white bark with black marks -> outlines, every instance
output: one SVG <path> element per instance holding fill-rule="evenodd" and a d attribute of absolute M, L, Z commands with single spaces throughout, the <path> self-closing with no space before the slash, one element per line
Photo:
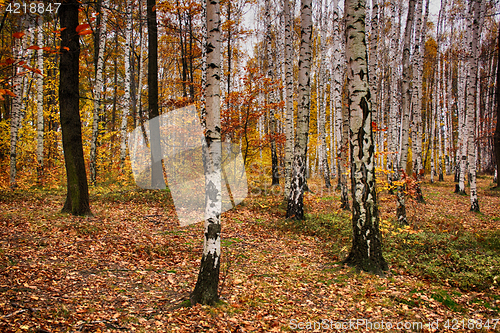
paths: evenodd
<path fill-rule="evenodd" d="M 312 0 L 301 0 L 301 37 L 299 61 L 299 71 L 298 82 L 299 88 L 297 122 L 296 135 L 296 139 L 294 151 L 294 158 L 292 168 L 292 178 L 290 195 L 288 199 L 287 212 L 286 217 L 302 220 L 304 219 L 303 197 L 306 186 L 306 167 L 307 149 L 309 125 L 310 99 L 310 74 L 312 53 L 311 50 L 312 25 Z"/>

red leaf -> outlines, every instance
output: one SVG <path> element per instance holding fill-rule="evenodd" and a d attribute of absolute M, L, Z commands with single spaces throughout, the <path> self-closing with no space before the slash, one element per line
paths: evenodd
<path fill-rule="evenodd" d="M 40 47 L 36 45 L 33 45 L 29 47 L 26 49 L 35 50 L 39 50 L 40 48 Z"/>
<path fill-rule="evenodd" d="M 51 48 L 49 47 L 43 47 L 42 49 L 46 51 L 51 51 Z"/>
<path fill-rule="evenodd" d="M 78 31 L 78 35 L 85 35 L 92 34 L 92 31 L 90 30 L 84 30 L 79 32 Z"/>
<path fill-rule="evenodd" d="M 11 35 L 15 38 L 21 38 L 26 34 L 23 32 L 16 32 Z"/>
<path fill-rule="evenodd" d="M 81 24 L 76 27 L 76 32 L 80 32 L 80 31 L 88 29 L 91 26 L 88 24 Z"/>

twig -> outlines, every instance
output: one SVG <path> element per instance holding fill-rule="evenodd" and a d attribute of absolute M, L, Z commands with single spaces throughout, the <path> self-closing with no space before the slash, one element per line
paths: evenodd
<path fill-rule="evenodd" d="M 100 320 L 89 322 L 84 323 L 80 325 L 79 326 L 77 330 L 78 331 L 82 331 L 85 325 L 92 325 L 104 323 L 106 326 L 108 328 L 120 330 L 127 330 L 127 328 L 118 326 L 115 326 L 112 321 L 104 319 L 105 320 Z"/>
<path fill-rule="evenodd" d="M 7 318 L 18 314 L 21 313 L 28 311 L 29 310 L 25 308 L 21 308 L 21 309 L 14 311 L 14 312 L 7 315 L 4 315 L 3 318 Z"/>

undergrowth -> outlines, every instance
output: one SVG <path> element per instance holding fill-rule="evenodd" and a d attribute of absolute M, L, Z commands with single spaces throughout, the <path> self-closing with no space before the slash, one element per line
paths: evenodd
<path fill-rule="evenodd" d="M 460 232 L 437 232 L 433 230 L 420 230 L 416 231 L 408 227 L 402 228 L 382 219 L 380 226 L 383 238 L 383 254 L 394 274 L 401 273 L 416 276 L 423 279 L 437 283 L 457 287 L 465 291 L 470 290 L 479 291 L 488 289 L 493 285 L 500 283 L 500 231 Z M 305 221 L 282 219 L 277 222 L 277 227 L 287 231 L 311 235 L 319 238 L 327 244 L 328 255 L 335 261 L 339 261 L 345 258 L 351 246 L 352 227 L 348 213 L 313 214 L 307 215 Z"/>

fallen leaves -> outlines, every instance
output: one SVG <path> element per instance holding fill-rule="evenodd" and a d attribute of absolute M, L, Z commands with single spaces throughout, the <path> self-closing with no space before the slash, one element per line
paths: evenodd
<path fill-rule="evenodd" d="M 227 280 L 221 292 L 223 303 L 217 307 L 197 306 L 187 308 L 179 306 L 188 299 L 197 277 L 202 246 L 203 227 L 201 223 L 180 229 L 172 216 L 173 208 L 171 201 L 143 200 L 134 195 L 130 201 L 106 200 L 106 192 L 94 199 L 94 218 L 81 218 L 59 214 L 64 195 L 27 198 L 0 203 L 0 307 L 0 331 L 44 329 L 49 332 L 82 331 L 102 332 L 120 329 L 167 332 L 277 332 L 290 330 L 291 319 L 303 322 L 327 319 L 333 322 L 357 319 L 428 322 L 437 319 L 492 317 L 491 309 L 500 307 L 496 289 L 488 293 L 460 293 L 446 284 L 432 284 L 412 276 L 410 271 L 402 269 L 401 274 L 382 278 L 354 271 L 332 262 L 333 254 L 329 253 L 324 241 L 313 236 L 286 231 L 276 227 L 276 221 L 283 218 L 277 209 L 282 197 L 249 198 L 247 204 L 223 215 L 221 276 L 227 273 Z M 438 199 L 447 192 L 445 187 L 436 199 L 428 198 L 428 204 L 414 207 L 422 222 L 433 221 L 445 210 L 460 211 L 462 206 L 441 206 Z M 326 211 L 339 212 L 339 202 L 308 194 L 308 211 L 320 213 Z M 388 229 L 382 232 L 410 233 L 419 231 L 417 227 L 397 228 L 388 222 L 393 212 L 388 199 L 381 208 L 381 228 Z M 471 228 L 480 228 L 486 222 L 471 213 L 466 219 Z M 445 304 L 456 304 L 470 312 L 457 312 Z M 439 230 L 439 220 L 432 226 Z M 434 192 L 442 189 L 433 187 Z"/>

